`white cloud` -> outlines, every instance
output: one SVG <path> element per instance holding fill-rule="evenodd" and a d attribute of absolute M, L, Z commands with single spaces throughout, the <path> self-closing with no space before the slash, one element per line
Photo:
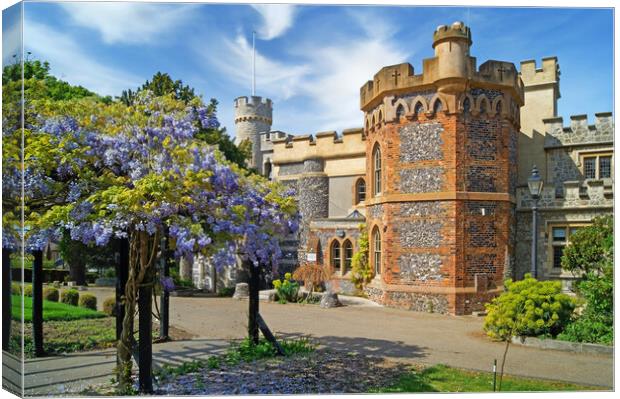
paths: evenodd
<path fill-rule="evenodd" d="M 118 43 L 129 44 L 137 44 L 152 43 L 170 33 L 176 27 L 192 18 L 194 6 L 176 4 L 171 6 L 160 4 L 113 2 L 98 3 L 68 2 L 59 4 L 67 13 L 76 25 L 97 30 L 105 43 L 110 44 Z"/>
<path fill-rule="evenodd" d="M 34 58 L 50 61 L 51 71 L 57 77 L 74 85 L 80 85 L 101 95 L 120 95 L 121 91 L 125 89 L 135 87 L 142 83 L 144 79 L 107 66 L 92 59 L 76 42 L 72 37 L 40 24 L 29 20 L 24 27 L 24 50 L 32 52 Z"/>
<path fill-rule="evenodd" d="M 285 33 L 293 24 L 296 12 L 295 6 L 286 4 L 256 4 L 251 6 L 259 13 L 260 13 L 263 20 L 263 25 L 258 30 L 259 38 L 266 40 L 271 40 Z"/>
<path fill-rule="evenodd" d="M 257 51 L 256 56 L 256 82 L 257 92 L 264 96 L 268 96 L 274 99 L 286 99 L 299 94 L 303 79 L 310 71 L 307 65 L 296 65 L 269 59 Z M 247 86 L 250 93 L 252 74 L 252 46 L 245 37 L 239 34 L 234 40 L 223 38 L 221 42 L 220 56 L 212 57 L 201 50 L 204 60 L 213 64 L 237 84 L 241 86 Z"/>

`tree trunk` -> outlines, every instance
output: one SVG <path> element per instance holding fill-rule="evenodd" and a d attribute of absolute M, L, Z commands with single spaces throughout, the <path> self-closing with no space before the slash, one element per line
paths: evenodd
<path fill-rule="evenodd" d="M 256 345 L 259 343 L 259 328 L 258 324 L 259 300 L 260 268 L 256 267 L 249 261 L 245 261 L 246 265 L 249 269 L 249 273 L 250 277 L 249 282 L 249 308 L 248 331 L 248 335 L 250 342 Z"/>
<path fill-rule="evenodd" d="M 126 237 L 118 240 L 118 244 L 119 260 L 116 266 L 116 275 L 117 279 L 116 286 L 116 341 L 120 340 L 125 312 L 125 308 L 123 302 L 123 298 L 126 286 L 129 270 L 129 241 Z"/>
<path fill-rule="evenodd" d="M 138 294 L 141 284 L 146 283 L 145 278 L 149 269 L 153 267 L 158 247 L 159 232 L 150 237 L 145 231 L 132 231 L 130 237 L 129 266 L 129 270 L 127 282 L 125 289 L 125 313 L 122 327 L 121 338 L 117 345 L 118 363 L 118 377 L 120 394 L 127 394 L 132 392 L 131 385 L 132 362 L 131 358 L 134 344 L 133 329 L 136 303 Z M 140 356 L 143 358 L 148 355 L 150 361 L 152 361 L 150 354 Z"/>
<path fill-rule="evenodd" d="M 86 285 L 86 264 L 82 261 L 74 262 L 69 265 L 69 275 L 71 281 L 75 281 L 77 285 Z"/>
<path fill-rule="evenodd" d="M 504 374 L 504 367 L 506 358 L 510 343 L 510 337 L 506 342 L 505 350 L 504 351 L 501 365 L 500 370 L 500 375 L 498 387 L 498 391 L 500 391 L 501 392 L 503 376 Z"/>
<path fill-rule="evenodd" d="M 12 272 L 10 262 L 11 250 L 4 248 L 2 250 L 2 305 L 3 322 L 2 349 L 8 352 L 9 346 L 11 329 L 12 313 L 12 309 L 11 276 Z"/>
<path fill-rule="evenodd" d="M 153 295 L 152 284 L 154 267 L 149 267 L 144 280 L 139 289 L 138 303 L 139 315 L 139 354 L 138 358 L 139 374 L 139 391 L 143 394 L 149 394 L 153 392 L 151 369 L 152 365 L 152 307 Z"/>
<path fill-rule="evenodd" d="M 160 301 L 160 340 L 169 340 L 169 292 L 164 289 L 161 294 Z M 168 254 L 167 237 L 163 237 L 161 241 L 161 247 L 160 249 L 162 257 L 161 261 L 162 263 L 162 274 L 164 278 L 168 278 L 170 274 L 169 271 Z"/>

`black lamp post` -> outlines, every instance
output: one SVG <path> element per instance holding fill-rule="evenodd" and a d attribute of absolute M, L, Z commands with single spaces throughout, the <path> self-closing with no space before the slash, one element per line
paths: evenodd
<path fill-rule="evenodd" d="M 533 278 L 537 278 L 537 245 L 538 237 L 537 214 L 537 204 L 543 189 L 543 181 L 535 164 L 532 169 L 532 173 L 528 180 L 528 185 L 532 200 L 532 235 L 531 258 L 531 274 Z"/>

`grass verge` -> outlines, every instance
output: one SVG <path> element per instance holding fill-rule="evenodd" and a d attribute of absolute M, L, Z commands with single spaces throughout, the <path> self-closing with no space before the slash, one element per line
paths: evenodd
<path fill-rule="evenodd" d="M 107 316 L 104 313 L 84 308 L 69 305 L 57 302 L 45 301 L 44 299 L 43 304 L 43 321 L 64 321 L 86 319 L 104 318 Z M 12 316 L 13 320 L 20 321 L 21 317 L 21 296 L 17 295 L 12 295 Z M 24 296 L 24 322 L 32 322 L 32 298 Z"/>
<path fill-rule="evenodd" d="M 409 372 L 399 377 L 392 385 L 374 389 L 373 393 L 400 393 L 423 392 L 493 392 L 493 374 L 488 372 L 478 372 L 449 367 L 444 365 L 436 365 Z M 562 382 L 527 378 L 505 375 L 502 384 L 502 392 L 549 391 L 579 391 L 602 390 L 598 387 L 586 386 Z"/>

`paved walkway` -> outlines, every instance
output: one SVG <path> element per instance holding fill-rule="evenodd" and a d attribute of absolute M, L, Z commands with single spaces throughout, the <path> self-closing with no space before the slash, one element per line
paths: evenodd
<path fill-rule="evenodd" d="M 489 341 L 482 332 L 482 318 L 471 316 L 452 317 L 443 315 L 420 313 L 366 305 L 359 301 L 353 305 L 332 309 L 323 309 L 315 305 L 283 304 L 261 302 L 261 315 L 279 338 L 309 336 L 328 348 L 350 352 L 379 355 L 401 362 L 433 364 L 439 363 L 470 369 L 490 371 L 494 359 L 501 360 L 504 344 Z M 245 338 L 248 302 L 225 298 L 186 298 L 172 297 L 171 302 L 171 324 L 196 336 L 196 339 L 154 345 L 154 360 L 156 364 L 175 363 L 204 358 L 222 351 L 231 339 Z M 506 373 L 510 374 L 609 387 L 613 386 L 613 357 L 608 355 L 595 355 L 536 349 L 511 344 L 506 363 Z M 115 364 L 115 350 L 109 350 L 29 360 L 26 363 L 26 394 L 52 394 L 94 383 L 109 381 L 112 377 Z"/>

